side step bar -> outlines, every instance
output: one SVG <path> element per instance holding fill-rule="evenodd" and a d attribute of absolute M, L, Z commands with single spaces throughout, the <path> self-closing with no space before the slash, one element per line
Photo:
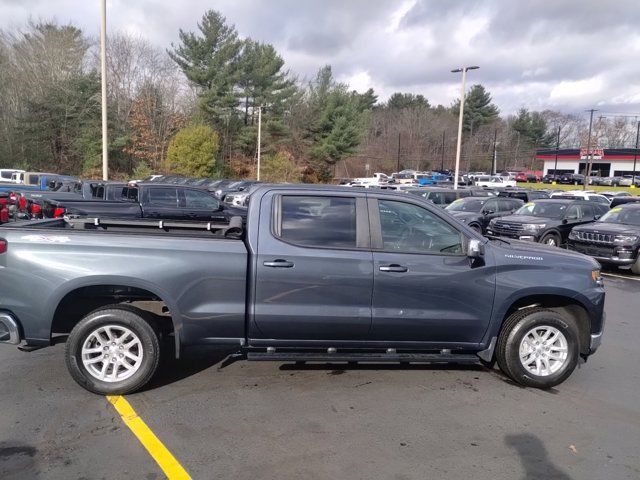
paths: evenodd
<path fill-rule="evenodd" d="M 479 363 L 479 359 L 477 355 L 473 354 L 453 354 L 449 353 L 443 354 L 433 353 L 429 354 L 415 353 L 325 353 L 321 352 L 313 353 L 283 352 L 249 352 L 246 359 L 250 361 L 311 362 L 343 363 L 352 362 L 389 363 L 455 363 L 474 364 Z"/>

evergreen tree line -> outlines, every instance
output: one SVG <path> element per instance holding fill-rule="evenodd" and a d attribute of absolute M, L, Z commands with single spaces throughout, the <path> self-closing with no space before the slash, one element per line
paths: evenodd
<path fill-rule="evenodd" d="M 262 120 L 262 178 L 277 181 L 328 181 L 333 177 L 361 176 L 376 171 L 390 172 L 405 168 L 422 169 L 452 168 L 455 155 L 459 101 L 449 106 L 433 105 L 422 95 L 396 92 L 385 102 L 380 102 L 372 89 L 360 94 L 336 80 L 330 65 L 322 66 L 311 80 L 301 79 L 287 69 L 283 59 L 272 45 L 241 37 L 233 26 L 216 10 L 205 12 L 195 32 L 180 30 L 178 42 L 165 51 L 136 36 L 120 33 L 109 34 L 107 48 L 110 170 L 113 177 L 143 177 L 152 172 L 214 177 L 255 177 L 259 115 Z M 0 31 L 0 166 L 68 173 L 88 177 L 100 175 L 101 162 L 100 77 L 96 41 L 73 25 L 31 22 L 18 31 Z M 487 171 L 496 150 L 499 168 L 534 168 L 534 149 L 555 146 L 559 129 L 561 147 L 585 145 L 586 125 L 584 118 L 552 111 L 536 112 L 522 108 L 516 115 L 502 116 L 483 85 L 472 85 L 465 100 L 462 169 Z M 593 140 L 601 146 L 631 146 L 634 139 L 633 126 L 625 119 L 598 118 Z"/>

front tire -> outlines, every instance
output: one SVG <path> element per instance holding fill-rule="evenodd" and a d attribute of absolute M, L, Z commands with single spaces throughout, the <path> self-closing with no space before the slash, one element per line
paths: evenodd
<path fill-rule="evenodd" d="M 74 380 L 82 387 L 94 393 L 108 395 L 126 394 L 140 389 L 151 379 L 157 368 L 160 357 L 160 345 L 158 336 L 147 318 L 146 312 L 135 308 L 119 305 L 113 305 L 93 311 L 81 320 L 72 330 L 66 343 L 65 356 L 67 367 Z"/>
<path fill-rule="evenodd" d="M 633 274 L 640 275 L 640 251 L 636 260 L 636 261 L 631 267 L 631 271 Z"/>
<path fill-rule="evenodd" d="M 468 226 L 478 233 L 482 235 L 482 229 L 480 225 L 473 223 Z"/>
<path fill-rule="evenodd" d="M 539 308 L 533 308 L 515 312 L 506 320 L 497 342 L 496 357 L 499 367 L 505 374 L 518 383 L 525 386 L 546 389 L 558 385 L 569 377 L 577 365 L 579 358 L 579 337 L 577 325 L 572 318 L 565 317 L 551 310 Z"/>
<path fill-rule="evenodd" d="M 559 247 L 561 242 L 560 238 L 557 234 L 553 233 L 549 233 L 544 235 L 540 241 L 540 243 L 551 246 Z"/>

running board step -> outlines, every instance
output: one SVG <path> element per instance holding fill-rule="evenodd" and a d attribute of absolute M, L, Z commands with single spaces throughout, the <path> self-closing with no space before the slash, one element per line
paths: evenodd
<path fill-rule="evenodd" d="M 247 355 L 247 360 L 252 361 L 274 361 L 315 362 L 327 362 L 331 363 L 338 362 L 342 363 L 351 362 L 392 363 L 454 363 L 475 364 L 479 362 L 478 356 L 474 354 L 444 354 L 396 353 L 391 354 L 387 353 L 308 353 L 288 352 L 285 351 L 281 352 L 249 352 Z"/>

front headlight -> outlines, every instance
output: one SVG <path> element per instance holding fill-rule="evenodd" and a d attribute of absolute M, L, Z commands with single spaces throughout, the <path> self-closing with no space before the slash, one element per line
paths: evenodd
<path fill-rule="evenodd" d="M 614 243 L 619 244 L 634 244 L 639 241 L 639 237 L 635 235 L 616 235 L 614 238 Z"/>
<path fill-rule="evenodd" d="M 578 234 L 575 230 L 571 230 L 571 231 L 568 238 L 574 240 L 578 239 L 579 238 Z"/>
<path fill-rule="evenodd" d="M 538 232 L 546 227 L 546 224 L 523 224 L 523 226 L 522 227 L 524 231 L 534 232 L 534 233 Z"/>
<path fill-rule="evenodd" d="M 596 269 L 591 271 L 591 277 L 594 283 L 599 286 L 603 286 L 604 282 L 599 269 Z"/>

